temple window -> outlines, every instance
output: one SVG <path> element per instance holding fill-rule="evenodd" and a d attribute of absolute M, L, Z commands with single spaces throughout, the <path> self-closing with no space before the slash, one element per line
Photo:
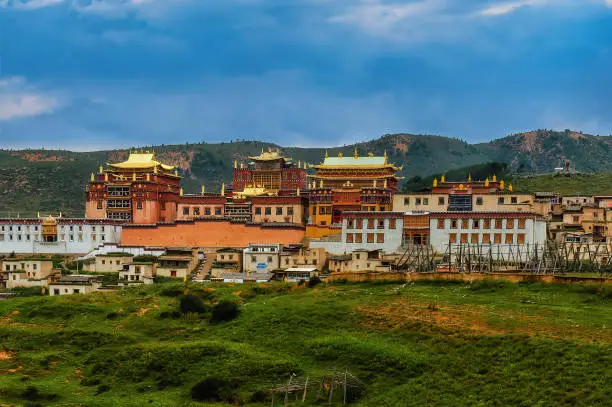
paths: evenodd
<path fill-rule="evenodd" d="M 519 221 L 518 228 L 521 229 L 525 229 L 526 224 L 526 220 L 524 219 L 519 219 Z"/>
<path fill-rule="evenodd" d="M 261 215 L 261 207 L 255 207 L 255 214 L 257 215 Z"/>
<path fill-rule="evenodd" d="M 514 219 L 508 219 L 506 222 L 506 228 L 509 229 L 513 229 L 514 227 Z"/>
<path fill-rule="evenodd" d="M 265 215 L 271 215 L 272 211 L 271 207 L 265 207 Z"/>
<path fill-rule="evenodd" d="M 367 236 L 367 243 L 374 243 L 374 233 L 368 233 Z"/>
<path fill-rule="evenodd" d="M 462 219 L 461 226 L 461 228 L 466 229 L 469 227 L 469 220 L 467 219 Z"/>
<path fill-rule="evenodd" d="M 499 197 L 498 199 L 498 203 L 499 205 L 503 205 L 504 203 L 504 197 Z"/>
<path fill-rule="evenodd" d="M 421 198 L 415 198 L 415 205 L 421 205 Z"/>
<path fill-rule="evenodd" d="M 356 222 L 356 229 L 363 229 L 363 220 L 361 219 L 357 219 Z"/>
<path fill-rule="evenodd" d="M 450 234 L 449 235 L 449 243 L 456 243 L 457 239 L 457 237 L 456 233 L 452 233 Z"/>
<path fill-rule="evenodd" d="M 409 197 L 405 197 L 404 200 L 404 205 L 409 205 L 410 203 L 410 199 Z"/>
<path fill-rule="evenodd" d="M 352 229 L 354 228 L 354 224 L 353 220 L 348 220 L 347 223 L 347 227 L 348 229 Z"/>
<path fill-rule="evenodd" d="M 479 206 L 483 205 L 483 198 L 481 197 L 477 197 L 476 200 L 476 205 L 480 205 Z"/>
<path fill-rule="evenodd" d="M 491 220 L 489 219 L 485 219 L 484 222 L 484 226 L 483 224 L 484 229 L 490 229 L 491 224 Z"/>
<path fill-rule="evenodd" d="M 355 235 L 355 243 L 362 243 L 362 234 L 360 233 L 356 234 Z"/>
<path fill-rule="evenodd" d="M 276 207 L 276 215 L 283 215 L 283 208 L 281 207 Z"/>
<path fill-rule="evenodd" d="M 451 222 L 451 228 L 456 229 L 457 227 L 458 221 L 456 219 L 452 219 Z"/>
<path fill-rule="evenodd" d="M 349 233 L 346 236 L 346 243 L 353 243 L 353 234 Z"/>
<path fill-rule="evenodd" d="M 444 219 L 438 219 L 437 222 L 437 228 L 440 229 L 444 229 L 445 223 Z"/>
<path fill-rule="evenodd" d="M 518 202 L 518 198 L 516 196 L 512 196 L 514 197 L 511 197 L 511 203 L 513 204 L 517 204 Z"/>
<path fill-rule="evenodd" d="M 200 216 L 200 208 L 198 207 L 194 207 L 193 210 L 193 215 L 196 216 Z"/>
<path fill-rule="evenodd" d="M 143 205 L 142 201 L 137 201 L 137 209 L 141 210 L 142 208 L 143 210 Z"/>
<path fill-rule="evenodd" d="M 472 221 L 473 226 L 471 226 L 475 229 L 479 229 L 480 227 L 480 221 L 477 219 L 476 219 Z"/>
<path fill-rule="evenodd" d="M 524 244 L 525 242 L 525 234 L 523 233 L 517 235 L 517 243 L 520 244 Z"/>
<path fill-rule="evenodd" d="M 204 212 L 206 216 L 210 216 L 211 214 L 211 209 L 210 207 L 206 207 L 204 210 Z M 260 211 L 260 208 L 259 209 Z"/>
<path fill-rule="evenodd" d="M 183 207 L 183 215 L 188 216 L 190 213 L 190 208 L 188 207 Z"/>
<path fill-rule="evenodd" d="M 396 229 L 396 220 L 394 219 L 390 219 L 389 222 L 389 229 Z"/>
<path fill-rule="evenodd" d="M 424 205 L 428 205 L 429 203 L 429 199 L 427 198 L 423 198 L 423 203 Z"/>
<path fill-rule="evenodd" d="M 97 209 L 103 209 L 103 203 L 100 199 L 98 202 L 97 200 Z"/>
<path fill-rule="evenodd" d="M 443 197 L 439 197 L 438 200 L 438 205 L 444 205 L 445 203 L 445 198 Z"/>
<path fill-rule="evenodd" d="M 218 216 L 222 215 L 222 208 L 218 207 L 215 207 L 215 215 Z"/>
<path fill-rule="evenodd" d="M 367 228 L 370 229 L 374 229 L 374 220 L 372 219 L 368 219 L 368 221 Z"/>
<path fill-rule="evenodd" d="M 294 210 L 293 207 L 287 207 L 287 213 L 288 215 L 292 215 L 294 214 Z"/>
<path fill-rule="evenodd" d="M 477 244 L 479 240 L 479 235 L 476 233 L 472 233 L 471 236 L 471 243 L 473 244 Z"/>
<path fill-rule="evenodd" d="M 384 229 L 384 220 L 378 220 L 378 229 Z"/>
<path fill-rule="evenodd" d="M 502 220 L 500 219 L 496 219 L 495 222 L 495 228 L 498 229 L 502 229 L 503 225 L 502 227 Z"/>
<path fill-rule="evenodd" d="M 384 233 L 378 233 L 377 236 L 377 243 L 384 243 Z"/>
<path fill-rule="evenodd" d="M 514 235 L 512 234 L 506 234 L 505 239 L 505 243 L 507 244 L 511 244 L 513 243 L 513 239 Z"/>

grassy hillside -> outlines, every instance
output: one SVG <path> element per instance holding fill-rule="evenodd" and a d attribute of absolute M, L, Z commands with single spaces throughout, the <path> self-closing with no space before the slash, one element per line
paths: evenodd
<path fill-rule="evenodd" d="M 612 393 L 608 380 L 612 363 L 611 290 L 572 286 L 486 282 L 475 283 L 353 284 L 296 288 L 282 285 L 260 286 L 211 286 L 170 283 L 105 294 L 23 298 L 0 301 L 0 338 L 3 348 L 0 354 L 0 399 L 9 405 L 166 406 L 233 405 L 270 406 L 266 389 L 287 381 L 292 373 L 315 380 L 314 390 L 309 393 L 306 405 L 322 405 L 316 398 L 319 380 L 328 369 L 348 369 L 363 382 L 362 392 L 348 392 L 354 406 L 421 406 L 425 405 L 518 406 L 584 406 L 608 404 Z M 221 300 L 239 304 L 240 314 L 229 322 L 210 322 L 214 304 Z M 202 299 L 200 317 L 177 313 L 184 290 Z M 192 387 L 206 379 L 216 404 L 192 401 Z M 334 405 L 339 405 L 340 398 L 337 390 Z"/>
<path fill-rule="evenodd" d="M 443 173 L 448 181 L 465 181 L 471 173 L 473 180 L 482 180 L 495 173 L 499 179 L 504 179 L 507 187 L 511 183 L 515 192 L 531 193 L 549 191 L 565 195 L 612 195 L 612 173 L 576 174 L 523 175 L 510 172 L 509 166 L 504 163 L 492 162 L 488 163 L 464 167 L 424 177 L 416 176 L 405 181 L 402 192 L 419 192 L 431 188 L 434 178 L 440 178 Z"/>
<path fill-rule="evenodd" d="M 334 156 L 341 152 L 346 156 L 352 154 L 356 146 L 363 155 L 369 152 L 379 155 L 388 153 L 389 161 L 403 167 L 399 175 L 409 179 L 447 172 L 468 166 L 476 173 L 478 164 L 497 162 L 507 165 L 508 171 L 515 173 L 549 173 L 569 159 L 575 169 L 583 173 L 612 171 L 612 137 L 598 137 L 570 131 L 560 132 L 539 130 L 507 137 L 487 143 L 470 144 L 458 139 L 427 135 L 398 134 L 388 135 L 368 142 L 327 149 L 329 155 Z M 15 215 L 18 211 L 21 216 L 33 216 L 38 212 L 61 212 L 74 216 L 82 216 L 84 209 L 84 187 L 89 179 L 89 174 L 105 163 L 121 161 L 127 158 L 129 147 L 124 150 L 78 153 L 63 151 L 35 150 L 12 151 L 0 150 L 0 216 Z M 156 150 L 160 161 L 178 166 L 183 177 L 185 193 L 198 193 L 203 183 L 209 191 L 218 191 L 223 182 L 231 183 L 233 160 L 246 161 L 248 156 L 258 154 L 262 148 L 278 148 L 273 144 L 255 141 L 237 141 L 225 143 L 150 146 L 143 149 Z M 326 149 L 287 147 L 281 150 L 296 161 L 319 163 L 324 157 Z"/>

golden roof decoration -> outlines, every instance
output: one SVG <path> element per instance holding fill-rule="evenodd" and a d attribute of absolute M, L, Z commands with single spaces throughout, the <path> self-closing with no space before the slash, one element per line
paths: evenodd
<path fill-rule="evenodd" d="M 265 152 L 262 147 L 262 150 L 259 156 L 249 156 L 248 158 L 255 161 L 268 161 L 283 160 L 287 162 L 292 160 L 289 158 L 285 157 L 281 154 L 279 149 L 273 150 L 269 147 L 267 152 Z"/>
<path fill-rule="evenodd" d="M 163 169 L 167 171 L 171 171 L 175 169 L 175 167 L 169 165 L 163 164 L 155 159 L 155 153 L 148 152 L 144 153 L 130 152 L 129 159 L 121 163 L 107 164 L 111 167 L 118 169 L 145 169 L 161 167 Z"/>
<path fill-rule="evenodd" d="M 242 198 L 258 196 L 277 196 L 277 191 L 268 190 L 262 186 L 256 186 L 250 185 L 252 186 L 247 186 L 241 191 L 234 191 L 233 196 L 237 198 Z"/>

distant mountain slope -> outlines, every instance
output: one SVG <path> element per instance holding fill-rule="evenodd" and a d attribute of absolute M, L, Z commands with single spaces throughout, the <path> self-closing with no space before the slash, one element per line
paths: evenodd
<path fill-rule="evenodd" d="M 380 156 L 386 151 L 391 162 L 403 167 L 400 175 L 409 178 L 445 172 L 450 170 L 494 161 L 508 164 L 508 171 L 545 173 L 569 160 L 578 171 L 585 172 L 612 171 L 612 137 L 598 137 L 570 131 L 561 132 L 539 130 L 505 137 L 488 143 L 470 144 L 458 139 L 428 135 L 396 134 L 383 136 L 372 141 L 327 149 L 290 147 L 282 148 L 283 153 L 297 161 L 319 163 L 327 151 L 330 156 L 339 154 L 352 155 L 356 146 L 361 154 L 371 152 Z M 117 162 L 127 158 L 130 149 L 81 153 L 45 150 L 0 151 L 0 216 L 17 216 L 33 216 L 38 211 L 55 213 L 61 211 L 67 215 L 83 216 L 84 188 L 89 179 L 89 174 L 107 162 Z M 154 150 L 161 161 L 178 166 L 183 176 L 185 192 L 198 192 L 203 183 L 209 192 L 219 190 L 222 182 L 231 183 L 233 160 L 246 160 L 246 156 L 257 154 L 263 149 L 280 147 L 274 144 L 254 141 L 237 141 L 216 144 L 200 143 L 192 144 L 151 146 L 145 149 Z"/>

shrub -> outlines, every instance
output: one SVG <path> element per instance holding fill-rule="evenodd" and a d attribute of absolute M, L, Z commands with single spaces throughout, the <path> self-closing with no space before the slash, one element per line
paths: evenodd
<path fill-rule="evenodd" d="M 167 287 L 161 290 L 160 294 L 161 296 L 170 297 L 178 297 L 182 295 L 184 291 L 183 288 L 174 286 L 175 287 Z"/>
<path fill-rule="evenodd" d="M 235 386 L 227 380 L 214 377 L 209 377 L 194 385 L 191 391 L 191 396 L 194 401 L 216 401 L 231 402 L 236 397 L 234 391 Z"/>
<path fill-rule="evenodd" d="M 98 387 L 95 394 L 97 395 L 101 394 L 110 390 L 110 386 L 106 384 L 103 384 L 99 386 Z"/>
<path fill-rule="evenodd" d="M 191 294 L 185 294 L 187 295 L 182 296 L 180 300 L 180 310 L 183 314 L 194 313 L 201 314 L 207 311 L 205 304 L 199 297 Z"/>
<path fill-rule="evenodd" d="M 119 318 L 120 316 L 121 315 L 117 312 L 113 312 L 115 311 L 111 312 L 106 315 L 106 319 L 111 320 L 115 320 Z"/>
<path fill-rule="evenodd" d="M 211 322 L 215 323 L 220 322 L 230 321 L 236 318 L 240 311 L 238 304 L 232 301 L 227 300 L 223 300 L 216 304 L 213 308 L 211 318 Z"/>
<path fill-rule="evenodd" d="M 321 283 L 323 281 L 317 276 L 312 276 L 308 281 L 308 287 L 312 288 Z"/>
<path fill-rule="evenodd" d="M 268 395 L 265 391 L 261 390 L 258 390 L 252 394 L 250 401 L 254 403 L 260 403 L 264 402 L 268 399 Z"/>
<path fill-rule="evenodd" d="M 488 279 L 479 280 L 473 281 L 470 285 L 470 289 L 473 291 L 477 291 L 494 292 L 502 289 L 507 286 L 507 282 L 503 281 Z"/>
<path fill-rule="evenodd" d="M 612 287 L 607 286 L 603 286 L 597 289 L 597 296 L 601 298 L 603 300 L 608 300 L 612 299 Z"/>
<path fill-rule="evenodd" d="M 22 398 L 27 399 L 25 400 L 35 401 L 41 398 L 41 395 L 38 390 L 35 386 L 29 386 L 23 391 L 22 395 Z"/>

